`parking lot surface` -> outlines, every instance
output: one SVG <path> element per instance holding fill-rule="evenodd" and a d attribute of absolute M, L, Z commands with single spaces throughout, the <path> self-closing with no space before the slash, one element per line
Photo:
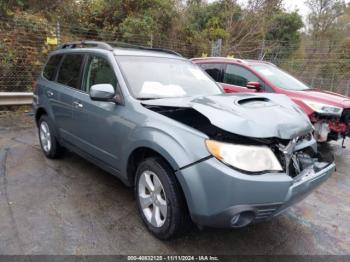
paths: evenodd
<path fill-rule="evenodd" d="M 270 221 L 240 229 L 229 230 L 207 229 L 202 230 L 194 229 L 187 236 L 171 241 L 159 241 L 146 231 L 137 212 L 132 190 L 123 185 L 119 180 L 78 156 L 68 152 L 60 160 L 47 160 L 40 149 L 35 127 L 30 116 L 26 114 L 12 113 L 0 117 L 0 254 L 9 254 L 165 254 L 284 254 L 350 254 L 350 138 L 346 142 L 347 148 L 341 148 L 341 142 L 334 143 L 324 146 L 321 150 L 332 150 L 336 155 L 337 172 L 325 183 L 307 198 L 280 216 Z"/>

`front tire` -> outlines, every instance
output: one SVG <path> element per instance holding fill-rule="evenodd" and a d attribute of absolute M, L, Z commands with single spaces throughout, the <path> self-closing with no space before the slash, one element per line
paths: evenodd
<path fill-rule="evenodd" d="M 136 172 L 135 191 L 138 209 L 141 217 L 148 230 L 158 238 L 163 240 L 172 238 L 180 235 L 189 229 L 191 223 L 183 193 L 173 171 L 165 161 L 160 158 L 153 157 L 145 160 L 140 163 Z"/>
<path fill-rule="evenodd" d="M 44 152 L 45 156 L 52 159 L 61 156 L 64 150 L 62 146 L 59 143 L 55 135 L 53 124 L 47 115 L 42 115 L 44 116 L 41 116 L 38 122 L 38 127 L 39 139 L 42 151 Z"/>

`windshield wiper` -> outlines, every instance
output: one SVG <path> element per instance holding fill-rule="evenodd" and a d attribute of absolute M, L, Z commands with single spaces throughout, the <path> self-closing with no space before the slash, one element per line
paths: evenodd
<path fill-rule="evenodd" d="M 136 98 L 139 100 L 144 100 L 142 101 L 146 100 L 150 100 L 161 99 L 159 98 L 151 98 L 141 97 Z"/>
<path fill-rule="evenodd" d="M 316 88 L 309 88 L 305 89 L 300 90 L 302 91 L 309 91 L 316 90 Z"/>

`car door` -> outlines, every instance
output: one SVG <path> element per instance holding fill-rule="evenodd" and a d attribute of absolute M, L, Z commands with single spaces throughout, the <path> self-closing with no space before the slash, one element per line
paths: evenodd
<path fill-rule="evenodd" d="M 239 65 L 233 64 L 227 64 L 224 70 L 223 74 L 223 78 L 222 82 L 224 83 L 224 87 L 225 91 L 232 92 L 254 92 L 258 91 L 254 89 L 249 89 L 246 87 L 248 82 L 259 82 L 261 85 L 261 91 L 264 91 L 264 82 L 253 73 L 249 70 Z"/>
<path fill-rule="evenodd" d="M 52 55 L 47 62 L 45 66 L 42 75 L 44 80 L 38 82 L 38 90 L 40 90 L 40 103 L 45 104 L 47 103 L 50 113 L 52 112 L 51 118 L 52 116 L 54 121 L 55 119 L 56 126 L 59 126 L 60 115 L 59 114 L 59 110 L 56 109 L 60 106 L 59 100 L 60 86 L 57 86 L 55 83 L 57 72 L 63 55 Z"/>
<path fill-rule="evenodd" d="M 80 83 L 81 73 L 83 62 L 84 55 L 80 54 L 65 54 L 62 59 L 56 78 L 52 85 L 51 93 L 47 93 L 55 98 L 55 102 L 52 107 L 55 118 L 55 122 L 59 130 L 60 136 L 64 139 L 70 142 L 74 141 L 72 120 L 72 114 L 73 102 L 75 94 L 80 88 Z"/>
<path fill-rule="evenodd" d="M 117 90 L 118 81 L 113 68 L 108 57 L 101 54 L 97 55 L 92 54 L 87 56 L 82 83 L 83 90 L 77 94 L 73 103 L 73 121 L 74 133 L 77 138 L 75 144 L 82 150 L 92 156 L 116 169 L 119 169 L 118 152 L 118 146 L 122 141 L 122 136 L 120 133 L 122 129 L 120 122 L 123 121 L 118 115 L 121 110 L 125 110 L 123 105 L 118 105 L 114 102 L 95 101 L 90 99 L 89 92 L 92 85 L 101 84 L 110 84 Z"/>

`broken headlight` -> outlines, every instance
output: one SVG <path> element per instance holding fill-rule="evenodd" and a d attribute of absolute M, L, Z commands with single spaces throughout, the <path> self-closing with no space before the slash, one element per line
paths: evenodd
<path fill-rule="evenodd" d="M 339 107 L 321 103 L 319 103 L 311 101 L 303 101 L 304 103 L 316 112 L 321 114 L 325 114 L 341 116 L 343 109 Z"/>
<path fill-rule="evenodd" d="M 206 145 L 209 152 L 219 160 L 226 164 L 238 169 L 245 171 L 251 172 L 274 171 L 283 171 L 282 167 L 272 150 L 266 146 L 240 145 L 220 142 L 212 140 L 206 140 Z"/>

